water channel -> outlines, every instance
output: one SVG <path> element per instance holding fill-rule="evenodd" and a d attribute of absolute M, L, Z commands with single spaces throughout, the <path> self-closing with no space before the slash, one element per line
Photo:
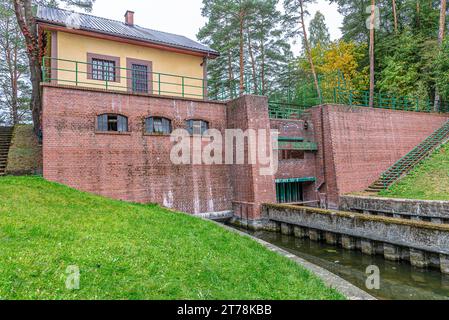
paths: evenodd
<path fill-rule="evenodd" d="M 273 244 L 293 254 L 328 270 L 344 279 L 379 299 L 408 300 L 449 300 L 449 276 L 442 274 L 436 270 L 429 269 L 425 270 L 415 268 L 404 262 L 393 262 L 385 260 L 382 256 L 371 256 L 365 255 L 358 251 L 353 251 L 319 242 L 315 242 L 308 239 L 299 239 L 293 236 L 287 236 L 271 232 L 259 231 L 255 232 L 238 229 Z M 379 267 L 381 281 L 379 290 L 367 290 L 365 283 L 367 278 L 366 269 L 372 265 Z"/>

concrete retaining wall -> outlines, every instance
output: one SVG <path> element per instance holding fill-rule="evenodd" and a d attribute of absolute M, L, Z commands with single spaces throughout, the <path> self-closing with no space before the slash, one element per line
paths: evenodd
<path fill-rule="evenodd" d="M 430 221 L 434 223 L 442 223 L 449 224 L 449 201 L 430 201 L 422 200 L 400 199 L 385 198 L 356 196 L 342 196 L 340 199 L 340 209 L 344 211 L 348 211 L 369 214 L 416 220 Z"/>
<path fill-rule="evenodd" d="M 325 241 L 330 244 L 339 245 L 347 249 L 358 249 L 367 255 L 382 254 L 387 260 L 405 260 L 417 267 L 437 267 L 444 273 L 449 274 L 449 226 L 433 224 L 426 222 L 385 217 L 381 217 L 362 214 L 285 205 L 266 204 L 264 209 L 270 220 L 280 224 L 281 232 L 285 234 L 293 234 L 298 237 L 308 237 L 312 240 L 319 241 Z"/>

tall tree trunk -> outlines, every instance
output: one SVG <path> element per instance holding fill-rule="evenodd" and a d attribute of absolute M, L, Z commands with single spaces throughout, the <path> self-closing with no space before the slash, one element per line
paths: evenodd
<path fill-rule="evenodd" d="M 416 5 L 416 9 L 417 19 L 416 24 L 417 22 L 417 27 L 420 28 L 421 26 L 421 20 L 420 16 L 421 12 L 420 0 L 417 0 Z"/>
<path fill-rule="evenodd" d="M 250 34 L 249 30 L 247 30 L 248 46 L 248 50 L 250 57 L 251 61 L 252 73 L 254 90 L 254 94 L 260 94 L 259 90 L 258 89 L 258 85 L 256 69 L 256 63 L 252 47 L 252 43 Z"/>
<path fill-rule="evenodd" d="M 371 0 L 371 6 L 370 29 L 370 44 L 369 48 L 370 62 L 370 80 L 369 103 L 369 107 L 374 108 L 374 102 L 375 80 L 375 53 L 374 49 L 375 41 L 375 0 Z"/>
<path fill-rule="evenodd" d="M 244 72 L 244 12 L 242 9 L 240 12 L 240 54 L 239 52 L 240 58 L 240 95 L 242 95 L 245 93 Z"/>
<path fill-rule="evenodd" d="M 443 43 L 445 34 L 446 17 L 447 1 L 448 0 L 441 0 L 440 16 L 439 23 L 439 31 L 438 42 L 440 46 L 441 47 Z M 435 93 L 434 110 L 435 112 L 439 112 L 440 102 L 441 98 L 437 88 Z"/>
<path fill-rule="evenodd" d="M 12 92 L 11 103 L 12 119 L 13 125 L 15 125 L 19 124 L 18 105 L 18 88 L 19 72 L 17 66 L 17 54 L 18 56 L 17 44 L 15 44 L 12 60 L 12 63 L 10 67 L 12 72 L 11 73 L 11 88 Z"/>
<path fill-rule="evenodd" d="M 300 21 L 302 28 L 304 41 L 306 52 L 314 79 L 315 86 L 320 104 L 322 101 L 322 97 L 317 75 L 313 61 L 313 59 L 308 39 L 305 22 L 304 17 L 305 12 L 304 11 L 304 4 L 303 0 L 300 0 Z"/>
<path fill-rule="evenodd" d="M 266 93 L 266 88 L 265 69 L 265 46 L 262 38 L 261 43 L 261 85 L 262 95 L 265 95 Z"/>
<path fill-rule="evenodd" d="M 397 11 L 396 0 L 392 0 L 393 17 L 394 19 L 394 29 L 396 35 L 398 32 L 398 22 Z"/>
<path fill-rule="evenodd" d="M 439 23 L 439 36 L 438 38 L 440 46 L 441 46 L 444 40 L 445 33 L 446 19 L 447 4 L 447 0 L 441 0 L 440 18 Z"/>
<path fill-rule="evenodd" d="M 41 90 L 40 85 L 42 80 L 41 67 L 41 63 L 39 57 L 39 44 L 37 26 L 32 10 L 32 0 L 14 0 L 14 8 L 18 23 L 24 37 L 26 44 L 29 61 L 32 89 L 31 106 L 32 116 L 34 124 L 34 130 L 37 135 L 41 127 L 41 113 L 42 109 Z"/>
<path fill-rule="evenodd" d="M 229 51 L 228 58 L 228 70 L 229 90 L 230 98 L 233 99 L 235 98 L 234 91 L 234 75 L 232 65 L 232 53 L 233 52 Z"/>

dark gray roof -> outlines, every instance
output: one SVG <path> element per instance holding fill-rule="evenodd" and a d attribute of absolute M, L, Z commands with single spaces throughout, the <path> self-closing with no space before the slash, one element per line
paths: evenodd
<path fill-rule="evenodd" d="M 189 50 L 212 55 L 218 55 L 218 52 L 210 48 L 188 38 L 183 36 L 144 28 L 137 25 L 131 26 L 119 21 L 98 17 L 82 13 L 75 13 L 71 11 L 43 6 L 39 6 L 36 17 L 37 21 L 63 26 L 74 25 L 81 30 L 90 31 L 100 33 L 157 44 L 160 44 L 172 47 Z"/>

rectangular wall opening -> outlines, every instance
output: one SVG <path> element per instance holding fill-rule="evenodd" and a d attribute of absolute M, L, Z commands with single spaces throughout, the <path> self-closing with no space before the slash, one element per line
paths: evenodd
<path fill-rule="evenodd" d="M 276 182 L 276 194 L 278 203 L 298 203 L 303 202 L 304 197 L 303 196 L 303 186 L 302 182 Z"/>

